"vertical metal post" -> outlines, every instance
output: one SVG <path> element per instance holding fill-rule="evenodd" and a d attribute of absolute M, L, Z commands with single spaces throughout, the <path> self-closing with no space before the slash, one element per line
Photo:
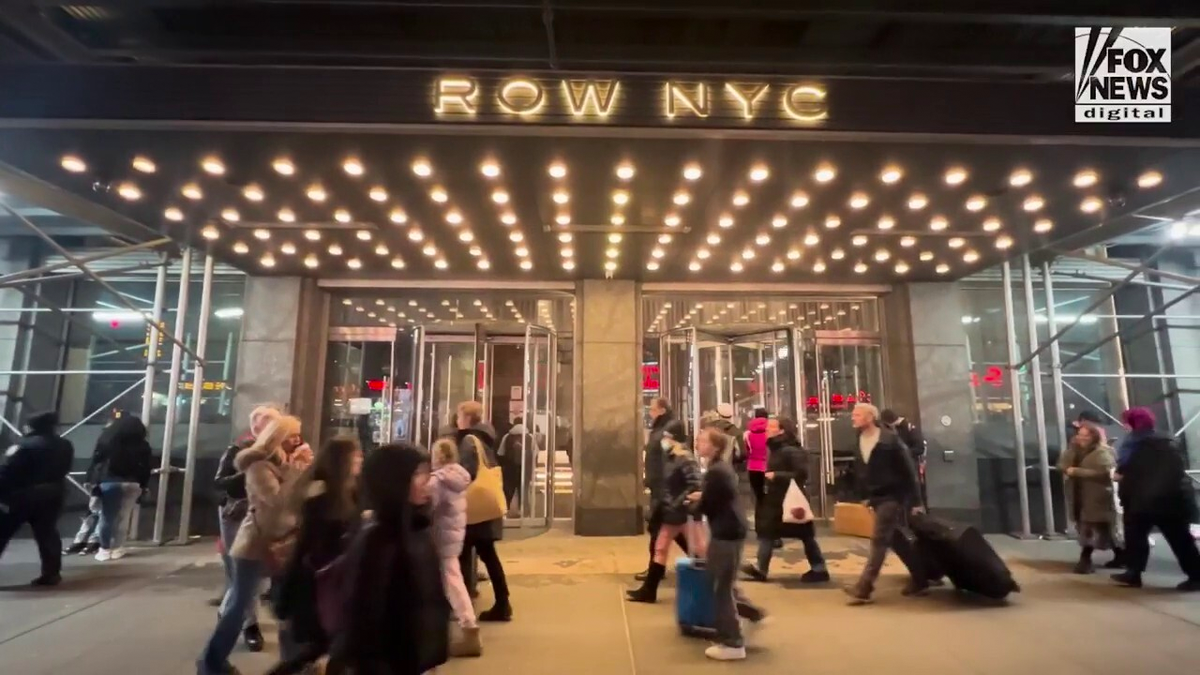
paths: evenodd
<path fill-rule="evenodd" d="M 176 419 L 176 400 L 178 396 L 183 350 L 180 344 L 176 343 L 173 347 L 165 415 L 159 481 L 156 502 L 155 520 L 153 531 L 153 541 L 157 544 L 163 543 L 163 537 L 170 475 L 172 471 L 171 457 Z M 186 324 L 191 262 L 191 248 L 185 248 L 182 253 L 174 334 L 181 335 Z"/>
<path fill-rule="evenodd" d="M 1002 264 L 1002 284 L 1011 393 L 1015 450 L 1016 474 L 1018 483 L 1019 503 L 1022 536 L 1027 537 L 1031 536 L 1028 487 L 1027 483 L 1023 425 L 1023 418 L 1021 410 L 1021 393 L 1017 366 L 1019 359 L 1015 325 L 1011 267 L 1009 261 L 1005 260 Z"/>
<path fill-rule="evenodd" d="M 1031 361 L 1028 371 L 1032 388 L 1034 414 L 1036 425 L 1035 429 L 1038 445 L 1038 454 L 1044 517 L 1044 534 L 1051 535 L 1056 533 L 1050 477 L 1050 471 L 1046 430 L 1046 420 L 1040 364 L 1040 356 L 1035 355 Z M 1021 256 L 1023 277 L 1023 286 L 1025 301 L 1025 310 L 1030 349 L 1035 350 L 1038 344 L 1033 283 L 1033 274 L 1028 254 Z"/>
<path fill-rule="evenodd" d="M 1066 427 L 1068 423 L 1066 416 L 1060 348 L 1056 340 L 1050 347 L 1053 391 L 1057 424 L 1057 433 L 1060 453 L 1066 450 L 1067 442 Z M 1056 309 L 1053 285 L 1049 262 L 1042 262 L 1042 272 L 1049 330 L 1052 335 L 1056 322 Z"/>
<path fill-rule="evenodd" d="M 205 357 L 211 306 L 211 295 L 215 260 L 211 254 L 205 253 L 199 318 L 195 349 L 200 358 L 194 359 L 193 386 L 187 437 L 184 480 L 182 495 L 178 543 L 187 543 L 189 538 L 196 456 L 201 418 L 201 410 L 205 372 Z"/>
<path fill-rule="evenodd" d="M 153 410 L 153 395 L 159 339 L 159 327 L 162 317 L 165 301 L 167 263 L 165 256 L 157 267 L 152 320 L 149 327 L 146 358 L 146 364 L 141 412 L 141 419 L 148 429 L 152 422 L 151 418 Z M 129 531 L 129 540 L 136 540 L 140 529 L 140 505 L 136 505 L 132 510 Z"/>

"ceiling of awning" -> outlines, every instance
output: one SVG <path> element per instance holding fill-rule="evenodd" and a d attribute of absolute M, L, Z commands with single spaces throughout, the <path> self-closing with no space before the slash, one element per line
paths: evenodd
<path fill-rule="evenodd" d="M 1075 243 L 1089 232 L 1153 205 L 1157 216 L 1196 209 L 1192 192 L 1200 183 L 1196 150 L 1126 146 L 844 142 L 693 138 L 623 138 L 616 137 L 458 136 L 157 131 L 12 130 L 0 132 L 0 161 L 174 238 L 210 248 L 219 259 L 253 274 L 294 274 L 338 278 L 516 278 L 556 280 L 610 276 L 651 281 L 830 281 L 880 282 L 958 278 L 1018 252 L 1040 250 L 1067 236 Z"/>

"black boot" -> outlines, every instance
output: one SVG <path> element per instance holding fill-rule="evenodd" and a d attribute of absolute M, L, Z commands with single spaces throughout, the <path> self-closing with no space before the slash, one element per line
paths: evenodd
<path fill-rule="evenodd" d="M 243 638 L 248 650 L 255 653 L 260 652 L 264 649 L 264 637 L 258 625 L 252 624 L 243 628 Z"/>
<path fill-rule="evenodd" d="M 1104 563 L 1103 567 L 1106 569 L 1123 569 L 1126 565 L 1126 554 L 1124 548 L 1114 547 L 1113 549 L 1114 557 L 1108 562 Z"/>
<path fill-rule="evenodd" d="M 657 587 L 665 575 L 665 569 L 664 565 L 657 563 L 652 563 L 649 568 L 646 580 L 643 583 L 638 589 L 627 591 L 627 599 L 633 602 L 648 603 L 652 604 L 656 602 Z"/>
<path fill-rule="evenodd" d="M 76 555 L 81 554 L 87 547 L 87 542 L 76 542 L 62 550 L 63 555 Z"/>
<path fill-rule="evenodd" d="M 1080 558 L 1073 570 L 1075 574 L 1079 574 L 1083 575 L 1092 574 L 1095 570 L 1092 560 L 1092 555 L 1093 549 L 1090 547 L 1083 547 Z"/>
<path fill-rule="evenodd" d="M 649 573 L 649 568 L 640 572 L 635 575 L 634 578 L 637 581 L 643 581 L 647 578 Z"/>
<path fill-rule="evenodd" d="M 513 613 L 512 608 L 508 600 L 497 600 L 493 607 L 480 613 L 477 619 L 481 622 L 510 622 L 513 617 Z"/>

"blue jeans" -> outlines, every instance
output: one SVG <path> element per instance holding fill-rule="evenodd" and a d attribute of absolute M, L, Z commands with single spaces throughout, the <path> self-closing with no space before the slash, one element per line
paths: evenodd
<path fill-rule="evenodd" d="M 120 548 L 125 544 L 132 512 L 141 493 L 140 484 L 133 482 L 104 482 L 99 484 L 101 508 L 101 516 L 98 530 L 101 548 L 108 550 Z"/>
<path fill-rule="evenodd" d="M 230 601 L 230 590 L 233 585 L 233 559 L 229 554 L 241 524 L 241 520 L 230 520 L 219 515 L 220 536 L 223 546 L 223 551 L 221 555 L 225 576 L 225 589 L 220 607 L 218 611 L 222 613 L 226 611 Z M 257 625 L 257 602 L 252 602 L 247 606 L 244 625 L 246 627 Z"/>
<path fill-rule="evenodd" d="M 264 571 L 264 567 L 261 561 L 234 557 L 232 561 L 232 581 L 227 593 L 225 610 L 219 616 L 213 633 L 206 645 L 200 659 L 201 664 L 207 673 L 226 673 L 229 669 L 228 659 L 236 645 L 241 631 L 248 607 L 257 601 L 258 590 Z"/>

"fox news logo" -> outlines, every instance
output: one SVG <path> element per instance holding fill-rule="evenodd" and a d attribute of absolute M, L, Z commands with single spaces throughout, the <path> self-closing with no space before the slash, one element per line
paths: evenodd
<path fill-rule="evenodd" d="M 1171 28 L 1099 28 L 1075 28 L 1075 122 L 1171 122 Z"/>

